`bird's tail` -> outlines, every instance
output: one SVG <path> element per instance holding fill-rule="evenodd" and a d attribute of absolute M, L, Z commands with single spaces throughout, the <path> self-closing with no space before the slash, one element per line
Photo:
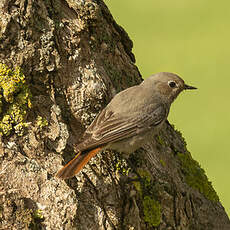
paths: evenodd
<path fill-rule="evenodd" d="M 84 153 L 80 152 L 69 162 L 60 170 L 58 172 L 55 176 L 61 179 L 67 179 L 72 177 L 81 171 L 82 168 L 87 164 L 89 160 L 97 154 L 102 148 L 103 147 L 99 147 Z"/>

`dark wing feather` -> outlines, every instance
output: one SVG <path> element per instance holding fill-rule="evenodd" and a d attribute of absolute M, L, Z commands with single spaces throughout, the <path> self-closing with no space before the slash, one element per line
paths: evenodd
<path fill-rule="evenodd" d="M 87 149 L 91 149 L 104 144 L 121 140 L 125 138 L 131 137 L 148 130 L 152 129 L 159 124 L 164 120 L 165 120 L 168 114 L 167 107 L 162 104 L 157 106 L 153 105 L 149 105 L 138 113 L 138 112 L 132 114 L 128 114 L 124 115 L 114 113 L 111 111 L 107 111 L 106 107 L 98 116 L 97 116 L 93 122 L 88 128 L 85 133 L 83 137 L 83 141 L 76 147 L 82 151 Z"/>

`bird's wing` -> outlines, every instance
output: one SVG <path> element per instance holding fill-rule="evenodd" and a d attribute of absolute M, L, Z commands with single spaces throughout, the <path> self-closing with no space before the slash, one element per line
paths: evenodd
<path fill-rule="evenodd" d="M 131 114 L 118 114 L 106 108 L 97 116 L 93 122 L 88 128 L 85 133 L 82 142 L 76 147 L 81 151 L 94 148 L 98 146 L 117 141 L 130 137 L 137 135 L 148 130 L 152 129 L 159 124 L 164 120 L 165 120 L 168 114 L 167 108 L 164 104 L 158 105 L 152 105 L 150 104 L 142 110 L 138 112 Z"/>

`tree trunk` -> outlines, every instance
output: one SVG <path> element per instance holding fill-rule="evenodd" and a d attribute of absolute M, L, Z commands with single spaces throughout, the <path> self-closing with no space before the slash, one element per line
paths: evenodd
<path fill-rule="evenodd" d="M 55 178 L 55 173 L 74 156 L 74 150 L 84 130 L 117 92 L 141 82 L 141 77 L 135 64 L 135 59 L 132 53 L 132 43 L 127 34 L 113 19 L 108 9 L 101 0 L 1 0 L 0 5 L 0 85 L 0 131 L 1 135 L 0 150 L 0 229 L 74 229 L 78 230 L 127 229 L 159 229 L 224 230 L 230 229 L 230 222 L 213 188 L 197 162 L 193 160 L 180 133 L 167 122 L 159 135 L 152 138 L 152 142 L 130 156 L 129 160 L 123 159 L 119 153 L 106 151 L 94 157 L 77 177 L 64 181 Z"/>

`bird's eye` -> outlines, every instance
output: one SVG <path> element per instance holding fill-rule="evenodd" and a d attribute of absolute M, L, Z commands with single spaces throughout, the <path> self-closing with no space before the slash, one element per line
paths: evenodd
<path fill-rule="evenodd" d="M 178 85 L 173 81 L 169 81 L 168 84 L 171 88 L 174 88 Z"/>

